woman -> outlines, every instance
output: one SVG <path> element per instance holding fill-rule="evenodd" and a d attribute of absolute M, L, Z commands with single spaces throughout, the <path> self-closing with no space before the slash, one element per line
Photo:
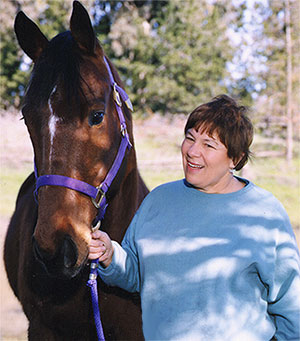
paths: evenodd
<path fill-rule="evenodd" d="M 121 287 L 130 292 L 140 292 L 141 296 L 144 335 L 146 340 L 270 340 L 273 336 L 279 340 L 299 340 L 300 305 L 299 301 L 300 285 L 299 255 L 294 236 L 287 214 L 280 203 L 268 192 L 256 186 L 248 180 L 233 175 L 233 171 L 242 169 L 249 157 L 253 133 L 252 124 L 246 116 L 244 107 L 240 107 L 228 96 L 222 95 L 198 107 L 190 114 L 185 129 L 185 136 L 181 149 L 185 179 L 162 185 L 152 191 L 145 199 L 131 222 L 121 246 L 110 239 L 106 233 L 99 231 L 95 232 L 90 246 L 90 259 L 100 259 L 99 274 L 107 284 Z"/>

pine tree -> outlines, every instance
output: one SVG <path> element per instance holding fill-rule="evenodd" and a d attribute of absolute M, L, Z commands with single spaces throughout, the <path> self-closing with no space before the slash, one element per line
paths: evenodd
<path fill-rule="evenodd" d="M 260 5 L 259 9 L 263 18 L 263 26 L 264 30 L 259 43 L 260 53 L 265 59 L 266 70 L 260 73 L 265 83 L 265 89 L 261 92 L 264 97 L 264 103 L 260 108 L 261 114 L 269 126 L 267 126 L 269 134 L 276 135 L 286 139 L 286 156 L 289 161 L 292 157 L 292 148 L 293 128 L 298 127 L 294 132 L 299 128 L 299 68 L 300 64 L 299 57 L 299 35 L 300 31 L 299 6 L 296 0 L 289 0 L 283 1 L 275 0 L 269 2 L 266 7 Z"/>
<path fill-rule="evenodd" d="M 1 108 L 7 109 L 10 105 L 19 106 L 21 97 L 24 90 L 23 84 L 27 82 L 28 76 L 27 72 L 23 71 L 20 69 L 22 54 L 17 44 L 13 28 L 13 23 L 14 17 L 17 11 L 16 3 L 8 0 L 4 0 L 0 2 L 0 80 L 0 86 Z"/>
<path fill-rule="evenodd" d="M 130 90 L 132 99 L 140 112 L 183 113 L 187 113 L 201 103 L 222 92 L 228 92 L 224 80 L 229 77 L 226 68 L 226 62 L 232 58 L 234 50 L 230 43 L 227 33 L 227 27 L 234 18 L 227 1 L 217 1 L 193 0 L 181 1 L 170 1 L 151 17 L 147 13 L 147 5 L 142 8 L 143 12 L 132 3 L 128 3 L 118 12 L 118 16 L 111 28 L 110 36 L 113 53 L 120 58 L 116 61 L 118 68 L 122 70 Z"/>
<path fill-rule="evenodd" d="M 0 85 L 1 107 L 7 109 L 12 105 L 18 108 L 21 104 L 21 99 L 24 94 L 26 85 L 29 79 L 30 70 L 32 62 L 26 59 L 17 42 L 13 28 L 15 16 L 19 10 L 23 10 L 29 17 L 42 27 L 43 33 L 50 39 L 58 33 L 66 29 L 65 27 L 68 23 L 72 2 L 45 0 L 34 1 L 20 0 L 21 1 L 2 0 L 0 3 L 1 22 L 0 35 L 0 54 L 1 58 Z"/>

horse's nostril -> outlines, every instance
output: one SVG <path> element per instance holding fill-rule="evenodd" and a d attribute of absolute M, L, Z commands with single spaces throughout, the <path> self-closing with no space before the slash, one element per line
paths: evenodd
<path fill-rule="evenodd" d="M 69 269 L 75 266 L 78 257 L 78 253 L 76 245 L 70 236 L 66 236 L 60 245 L 61 245 L 55 254 L 56 255 L 52 255 L 40 248 L 35 238 L 32 238 L 33 248 L 34 255 L 37 260 L 45 266 L 48 272 L 58 272 L 64 268 Z"/>
<path fill-rule="evenodd" d="M 32 241 L 34 254 L 37 260 L 44 262 L 50 260 L 52 258 L 50 254 L 49 254 L 45 251 L 40 248 L 35 238 L 33 237 L 32 236 Z"/>
<path fill-rule="evenodd" d="M 61 251 L 62 251 L 63 261 L 64 266 L 67 268 L 71 268 L 76 264 L 78 256 L 78 253 L 76 245 L 71 238 L 72 237 L 66 237 L 64 240 Z"/>

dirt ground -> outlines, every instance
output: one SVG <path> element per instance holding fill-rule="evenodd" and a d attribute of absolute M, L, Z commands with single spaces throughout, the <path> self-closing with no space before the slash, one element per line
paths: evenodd
<path fill-rule="evenodd" d="M 2 256 L 3 254 L 3 245 L 6 232 L 9 221 L 9 216 L 0 215 L 0 273 L 0 340 L 20 341 L 27 339 L 27 329 L 28 323 L 26 318 L 18 301 L 14 295 L 8 283 L 5 270 Z M 4 116 L 3 117 L 0 112 L 0 131 L 1 135 L 0 142 L 0 163 L 1 171 L 2 167 L 9 166 L 14 168 L 21 167 L 26 162 L 32 162 L 32 151 L 30 142 L 24 123 L 18 119 L 21 117 L 16 113 L 14 117 Z M 0 189 L 1 195 L 8 189 L 6 183 L 0 182 Z"/>
<path fill-rule="evenodd" d="M 8 283 L 4 266 L 2 256 L 1 256 L 0 265 L 0 300 L 1 304 L 0 311 L 0 340 L 14 340 L 16 341 L 27 340 L 27 329 L 28 323 L 26 318 L 18 301 L 14 295 Z M 1 218 L 0 243 L 1 247 L 0 249 L 1 255 L 3 254 L 3 243 L 7 226 L 9 221 L 10 220 Z"/>

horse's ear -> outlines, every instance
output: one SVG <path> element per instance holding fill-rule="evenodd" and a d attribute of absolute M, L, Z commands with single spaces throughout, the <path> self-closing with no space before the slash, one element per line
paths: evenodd
<path fill-rule="evenodd" d="M 31 20 L 21 11 L 17 15 L 15 20 L 14 27 L 18 42 L 20 46 L 27 55 L 35 62 L 41 54 L 48 44 L 48 40 L 40 30 L 36 24 Z"/>
<path fill-rule="evenodd" d="M 89 15 L 85 8 L 77 1 L 73 1 L 73 11 L 71 16 L 70 25 L 71 33 L 73 37 L 81 49 L 85 50 L 89 54 L 93 53 L 95 48 L 96 38 L 90 19 Z"/>

